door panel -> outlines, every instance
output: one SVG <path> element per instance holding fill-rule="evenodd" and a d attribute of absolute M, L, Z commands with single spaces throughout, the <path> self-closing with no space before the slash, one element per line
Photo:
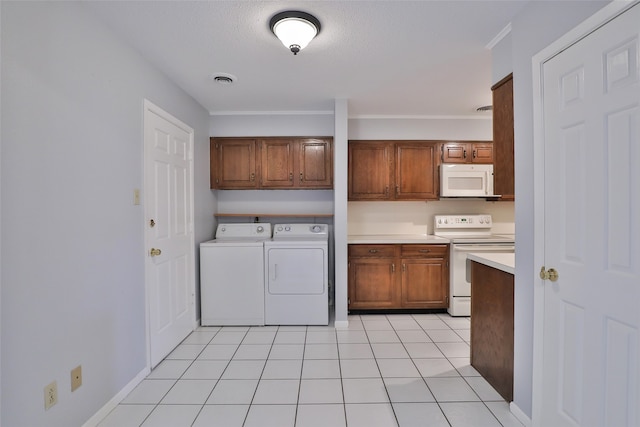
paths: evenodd
<path fill-rule="evenodd" d="M 594 425 L 637 426 L 640 421 L 638 410 L 640 406 L 640 312 L 637 308 L 640 295 L 640 228 L 637 221 L 640 211 L 640 99 L 639 38 L 640 6 L 635 6 L 546 62 L 543 67 L 544 163 L 544 265 L 557 269 L 559 276 L 556 282 L 544 281 L 544 325 L 542 371 L 541 419 L 535 421 L 537 425 L 570 426 Z"/>
<path fill-rule="evenodd" d="M 146 274 L 149 323 L 149 350 L 151 367 L 155 366 L 195 328 L 195 266 L 194 261 L 192 163 L 193 130 L 177 125 L 178 121 L 150 104 L 145 104 L 145 192 L 145 216 Z M 152 248 L 161 252 L 151 253 Z"/>

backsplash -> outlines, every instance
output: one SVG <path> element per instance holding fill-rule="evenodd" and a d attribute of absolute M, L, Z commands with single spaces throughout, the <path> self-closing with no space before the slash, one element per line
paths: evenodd
<path fill-rule="evenodd" d="M 368 202 L 348 202 L 348 235 L 394 234 L 433 234 L 434 215 L 451 214 L 491 214 L 493 219 L 493 232 L 499 234 L 514 234 L 514 202 L 489 202 L 482 200 L 445 200 L 429 202 L 418 201 Z"/>

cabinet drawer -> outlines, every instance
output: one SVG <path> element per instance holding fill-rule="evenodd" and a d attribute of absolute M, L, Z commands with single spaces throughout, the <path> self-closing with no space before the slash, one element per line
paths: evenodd
<path fill-rule="evenodd" d="M 448 245 L 444 244 L 412 244 L 408 245 L 401 245 L 401 257 L 443 257 L 447 255 L 448 251 Z"/>
<path fill-rule="evenodd" d="M 349 245 L 349 257 L 364 257 L 387 258 L 391 258 L 396 257 L 396 246 L 392 245 Z"/>

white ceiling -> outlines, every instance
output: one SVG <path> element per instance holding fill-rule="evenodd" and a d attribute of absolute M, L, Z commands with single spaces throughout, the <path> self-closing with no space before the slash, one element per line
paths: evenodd
<path fill-rule="evenodd" d="M 244 113 L 333 111 L 334 99 L 348 99 L 350 116 L 477 116 L 476 108 L 491 103 L 491 53 L 487 46 L 506 26 L 527 0 L 489 1 L 480 0 L 367 1 L 342 0 L 336 1 L 179 1 L 100 1 L 84 3 L 101 19 L 212 114 Z M 321 21 L 321 33 L 297 57 L 288 51 L 269 30 L 269 18 L 283 10 L 300 10 L 313 14 Z M 237 81 L 231 85 L 220 85 L 210 78 L 216 72 L 235 75 Z"/>

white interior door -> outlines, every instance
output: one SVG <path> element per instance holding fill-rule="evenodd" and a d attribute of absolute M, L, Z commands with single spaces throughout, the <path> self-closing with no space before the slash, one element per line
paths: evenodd
<path fill-rule="evenodd" d="M 541 386 L 534 390 L 534 399 L 540 399 L 540 408 L 534 414 L 534 424 L 540 426 L 640 426 L 640 347 L 640 77 L 639 58 L 640 36 L 640 6 L 636 5 L 544 63 L 542 73 L 544 136 L 544 267 L 557 269 L 558 280 L 539 282 L 544 294 Z"/>
<path fill-rule="evenodd" d="M 150 366 L 154 367 L 195 328 L 195 303 L 193 213 L 193 173 L 192 168 L 193 130 L 147 101 L 145 105 L 144 160 L 145 182 L 144 186 L 146 259 L 146 279 L 148 318 L 148 331 Z"/>

